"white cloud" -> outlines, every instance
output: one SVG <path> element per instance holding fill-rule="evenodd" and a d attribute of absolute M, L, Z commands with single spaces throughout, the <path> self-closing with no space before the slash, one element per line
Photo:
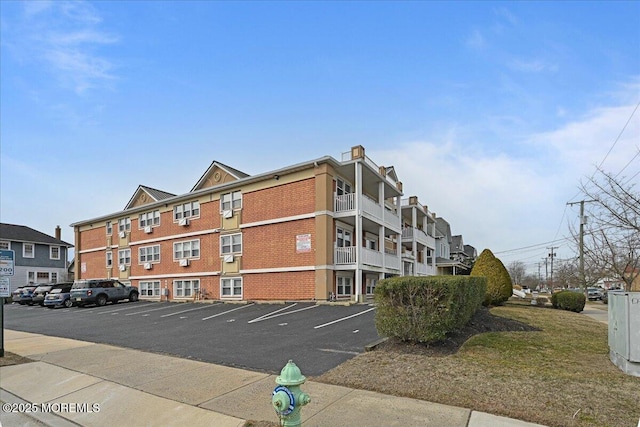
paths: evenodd
<path fill-rule="evenodd" d="M 474 30 L 471 35 L 467 38 L 466 43 L 467 47 L 477 50 L 484 48 L 486 46 L 486 42 L 482 34 L 479 30 Z"/>
<path fill-rule="evenodd" d="M 373 150 L 366 152 L 373 160 L 386 165 L 394 165 L 404 186 L 405 197 L 414 195 L 433 212 L 449 221 L 454 234 L 462 234 L 465 242 L 481 250 L 486 247 L 498 252 L 550 241 L 568 234 L 564 215 L 566 203 L 576 196 L 581 179 L 593 173 L 595 165 L 601 162 L 635 106 L 624 105 L 594 109 L 581 120 L 566 123 L 557 129 L 521 137 L 513 144 L 528 144 L 529 151 L 519 152 L 517 158 L 505 152 L 496 152 L 490 141 L 465 141 L 468 136 L 452 131 L 434 140 L 408 142 L 388 150 Z M 625 166 L 636 153 L 640 134 L 640 113 L 631 122 L 604 163 L 605 169 L 615 173 Z M 573 247 L 564 244 L 565 257 L 572 256 Z M 637 172 L 640 168 L 640 156 L 635 167 L 629 167 L 628 171 Z"/>
<path fill-rule="evenodd" d="M 86 2 L 24 2 L 24 20 L 14 27 L 8 36 L 8 44 L 12 46 L 14 54 L 24 59 L 29 58 L 30 62 L 46 64 L 47 70 L 55 76 L 60 85 L 79 94 L 85 93 L 88 89 L 108 86 L 116 78 L 113 61 L 97 50 L 101 47 L 119 42 L 119 37 L 99 29 L 102 19 L 94 6 Z"/>

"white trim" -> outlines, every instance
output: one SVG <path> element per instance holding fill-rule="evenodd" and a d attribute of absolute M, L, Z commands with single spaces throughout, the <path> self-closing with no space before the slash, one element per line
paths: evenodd
<path fill-rule="evenodd" d="M 60 260 L 61 258 L 61 247 L 57 245 L 50 245 L 49 248 L 49 252 L 50 252 L 49 256 L 50 260 Z M 54 248 L 57 248 L 58 252 L 58 257 L 56 258 L 52 257 Z"/>
<path fill-rule="evenodd" d="M 305 219 L 310 219 L 316 217 L 316 212 L 313 213 L 303 214 L 292 216 L 260 221 L 253 222 L 240 225 L 240 229 L 245 228 L 274 224 Z"/>
<path fill-rule="evenodd" d="M 210 272 L 212 271 L 207 271 L 205 272 L 183 273 L 177 273 L 154 275 L 134 276 L 130 276 L 128 280 L 143 280 L 162 279 L 182 277 L 189 277 L 212 276 L 218 276 L 222 273 L 219 271 Z"/>
<path fill-rule="evenodd" d="M 219 294 L 221 300 L 242 300 L 244 296 L 244 282 L 242 276 L 232 276 L 228 277 L 221 277 L 219 285 L 220 285 Z M 230 289 L 231 293 L 230 295 L 223 295 L 223 281 L 231 281 L 231 285 Z M 241 292 L 240 295 L 234 295 L 233 292 L 234 288 L 233 284 L 235 280 L 240 280 L 240 288 Z"/>
<path fill-rule="evenodd" d="M 91 252 L 105 251 L 103 250 L 118 248 L 118 245 L 113 245 L 109 247 L 105 246 L 97 248 L 89 249 L 85 250 L 77 251 L 78 254 L 93 253 Z"/>
<path fill-rule="evenodd" d="M 252 269 L 240 270 L 239 274 L 249 274 L 270 273 L 295 272 L 308 271 L 314 271 L 319 268 L 315 266 L 298 266 L 296 267 L 286 267 L 274 268 Z"/>
<path fill-rule="evenodd" d="M 191 237 L 212 234 L 217 233 L 220 229 L 210 229 L 206 230 L 179 234 L 151 239 L 140 240 L 133 242 L 129 242 L 129 246 L 134 246 L 152 243 L 171 240 L 178 239 L 185 239 Z M 219 230 L 215 232 L 214 230 Z"/>
<path fill-rule="evenodd" d="M 25 242 L 22 245 L 22 256 L 23 258 L 34 259 L 35 257 L 36 248 L 36 244 L 35 243 Z M 31 251 L 31 256 L 27 256 L 26 254 L 26 250 L 25 250 L 27 245 L 31 245 L 32 250 Z"/>

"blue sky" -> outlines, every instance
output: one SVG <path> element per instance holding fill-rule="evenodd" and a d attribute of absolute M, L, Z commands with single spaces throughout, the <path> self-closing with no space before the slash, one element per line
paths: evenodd
<path fill-rule="evenodd" d="M 566 202 L 579 200 L 578 186 L 600 163 L 604 169 L 640 182 L 640 112 L 633 112 L 640 101 L 640 2 L 106 2 L 5 2 L 0 2 L 0 112 L 1 222 L 27 225 L 52 235 L 56 224 L 63 226 L 63 239 L 74 241 L 70 223 L 123 209 L 139 183 L 178 194 L 187 193 L 214 159 L 253 174 L 328 155 L 338 158 L 353 145 L 363 145 L 376 163 L 395 166 L 407 196 L 416 194 L 422 203 L 451 223 L 453 232 L 478 249 L 490 248 L 506 263 L 520 259 L 533 269 L 547 252 L 544 244 L 569 235 L 568 227 L 577 221 L 577 207 L 566 207 Z M 572 243 L 556 242 L 560 259 L 575 256 Z"/>

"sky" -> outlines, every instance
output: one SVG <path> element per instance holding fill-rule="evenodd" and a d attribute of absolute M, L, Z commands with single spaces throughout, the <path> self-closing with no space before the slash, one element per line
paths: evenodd
<path fill-rule="evenodd" d="M 451 224 L 452 232 L 479 251 L 489 247 L 505 264 L 521 260 L 532 273 L 554 245 L 559 260 L 575 257 L 577 250 L 568 230 L 578 222 L 578 206 L 566 204 L 584 198 L 578 188 L 600 167 L 632 184 L 640 179 L 640 2 L 382 2 L 339 2 L 1 1 L 0 8 L 0 222 L 25 225 L 51 235 L 60 224 L 63 240 L 73 243 L 72 223 L 122 210 L 140 184 L 177 194 L 188 193 L 214 159 L 252 175 L 329 155 L 337 159 L 354 145 L 364 145 L 367 155 L 377 164 L 395 167 L 406 196 L 414 196 Z"/>

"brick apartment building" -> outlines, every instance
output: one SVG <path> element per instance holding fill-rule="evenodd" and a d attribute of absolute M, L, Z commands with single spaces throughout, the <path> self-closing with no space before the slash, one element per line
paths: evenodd
<path fill-rule="evenodd" d="M 393 167 L 377 166 L 366 154 L 363 146 L 355 146 L 338 160 L 328 156 L 265 173 L 251 176 L 218 162 L 214 161 L 189 193 L 175 195 L 140 185 L 123 211 L 75 223 L 75 279 L 112 277 L 139 287 L 142 298 L 184 300 L 198 298 L 230 300 L 326 300 L 331 298 L 361 301 L 372 294 L 377 281 L 385 277 L 406 274 L 436 275 L 435 254 L 435 216 L 414 197 L 402 199 L 402 186 Z"/>

